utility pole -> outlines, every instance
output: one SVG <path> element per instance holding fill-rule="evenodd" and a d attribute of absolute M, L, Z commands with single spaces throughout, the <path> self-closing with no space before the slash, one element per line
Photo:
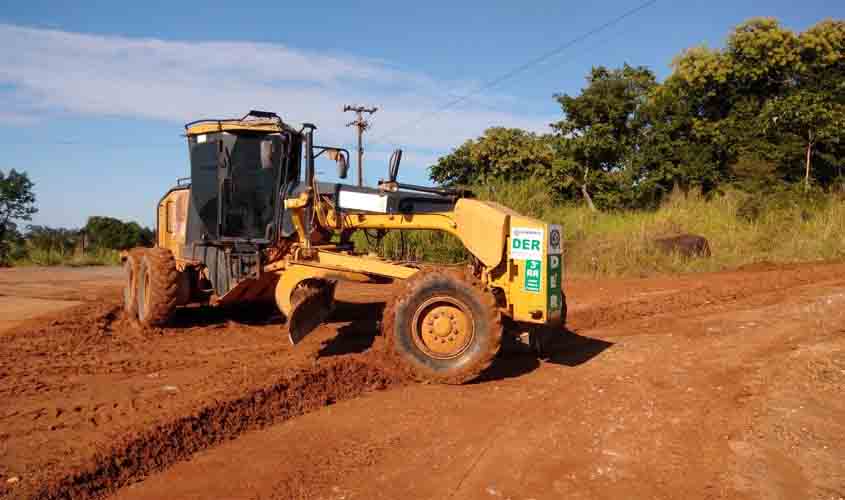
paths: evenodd
<path fill-rule="evenodd" d="M 370 107 L 345 105 L 343 109 L 344 113 L 351 111 L 356 113 L 356 119 L 346 124 L 347 127 L 352 126 L 357 127 L 357 133 L 358 147 L 357 151 L 358 155 L 358 186 L 363 186 L 363 145 L 362 140 L 363 132 L 368 129 L 370 125 L 368 121 L 363 117 L 363 113 L 373 114 L 379 109 L 376 107 Z"/>

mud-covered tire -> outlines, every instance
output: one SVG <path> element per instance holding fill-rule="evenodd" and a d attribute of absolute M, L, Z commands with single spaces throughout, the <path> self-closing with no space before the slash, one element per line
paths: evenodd
<path fill-rule="evenodd" d="M 140 269 L 138 274 L 137 307 L 138 321 L 145 326 L 163 326 L 171 319 L 178 301 L 179 275 L 174 257 L 169 250 L 161 248 L 153 248 L 145 251 L 141 259 Z"/>
<path fill-rule="evenodd" d="M 439 269 L 419 272 L 403 283 L 403 289 L 387 304 L 382 321 L 382 334 L 395 358 L 409 375 L 418 381 L 455 384 L 465 383 L 477 377 L 490 366 L 500 349 L 502 340 L 503 324 L 493 295 L 480 289 L 464 273 Z M 441 303 L 461 310 L 467 325 L 471 324 L 472 335 L 461 344 L 455 353 L 441 356 L 427 348 L 428 343 L 423 339 L 424 327 L 420 324 L 426 321 L 426 310 L 437 310 Z"/>
<path fill-rule="evenodd" d="M 124 289 L 123 288 L 124 309 L 126 316 L 131 319 L 137 319 L 137 293 L 138 287 L 137 280 L 140 270 L 141 260 L 144 250 L 142 249 L 134 249 L 129 251 L 123 264 L 125 276 Z"/>

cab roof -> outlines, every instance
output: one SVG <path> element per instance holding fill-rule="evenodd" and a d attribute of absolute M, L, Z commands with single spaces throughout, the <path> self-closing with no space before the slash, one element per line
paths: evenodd
<path fill-rule="evenodd" d="M 292 132 L 296 133 L 296 130 L 284 123 L 280 117 L 273 112 L 257 111 L 252 110 L 241 118 L 221 119 L 204 119 L 191 122 L 185 125 L 186 135 L 191 136 L 195 135 L 219 132 L 247 132 L 270 133 Z"/>

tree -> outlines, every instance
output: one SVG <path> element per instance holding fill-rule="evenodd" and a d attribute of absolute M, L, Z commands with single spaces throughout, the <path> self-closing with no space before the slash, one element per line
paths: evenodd
<path fill-rule="evenodd" d="M 766 104 L 762 115 L 767 126 L 771 129 L 775 129 L 793 133 L 804 138 L 805 151 L 804 189 L 808 191 L 810 184 L 811 168 L 814 152 L 820 143 L 838 147 L 845 136 L 845 106 L 834 101 L 831 96 L 825 93 L 806 89 L 802 89 L 782 98 L 773 99 Z"/>
<path fill-rule="evenodd" d="M 721 159 L 722 148 L 715 142 L 707 129 L 699 128 L 701 114 L 695 102 L 687 97 L 689 92 L 674 74 L 662 84 L 654 86 L 641 103 L 635 117 L 635 142 L 629 146 L 627 152 L 626 188 L 630 190 L 627 206 L 640 207 L 655 207 L 664 196 L 679 188 L 684 194 L 693 188 L 705 193 L 712 191 L 726 176 Z"/>
<path fill-rule="evenodd" d="M 15 221 L 29 221 L 37 211 L 35 204 L 35 196 L 33 192 L 33 183 L 25 173 L 12 169 L 7 175 L 0 171 L 0 263 L 5 262 L 7 258 L 10 238 L 18 233 Z"/>
<path fill-rule="evenodd" d="M 673 62 L 673 73 L 663 86 L 676 88 L 681 99 L 690 104 L 693 121 L 692 136 L 712 146 L 712 159 L 718 163 L 715 170 L 721 172 L 732 171 L 736 178 L 736 166 L 750 162 L 776 164 L 782 181 L 797 180 L 790 169 L 800 157 L 802 161 L 804 186 L 809 186 L 816 152 L 821 151 L 824 171 L 838 166 L 842 150 L 842 116 L 845 74 L 845 24 L 840 21 L 824 21 L 797 35 L 770 18 L 756 18 L 741 24 L 729 35 L 727 46 L 721 50 L 697 48 L 686 51 Z"/>
<path fill-rule="evenodd" d="M 818 23 L 799 35 L 799 49 L 801 53 L 801 69 L 798 80 L 800 87 L 827 99 L 835 120 L 840 120 L 845 106 L 845 21 L 828 19 Z M 831 127 L 825 132 L 818 135 L 824 139 L 817 141 L 811 155 L 818 160 L 812 167 L 818 179 L 826 185 L 842 178 L 842 169 L 845 164 L 845 127 L 838 125 L 838 131 Z"/>
<path fill-rule="evenodd" d="M 583 198 L 591 210 L 597 210 L 589 189 L 596 184 L 619 185 L 618 179 L 610 178 L 623 171 L 628 160 L 627 155 L 637 145 L 640 122 L 636 117 L 649 92 L 657 85 L 654 74 L 645 67 L 632 67 L 626 64 L 623 68 L 610 70 L 604 67 L 594 67 L 587 78 L 587 85 L 578 96 L 559 94 L 555 96 L 564 114 L 564 119 L 552 126 L 558 131 L 560 156 L 566 160 L 557 162 L 560 171 L 564 171 L 565 183 L 578 185 Z"/>
<path fill-rule="evenodd" d="M 548 137 L 539 135 L 519 129 L 494 127 L 486 130 L 482 136 L 477 139 L 467 141 L 450 154 L 440 158 L 436 164 L 430 167 L 430 178 L 436 182 L 449 185 L 468 185 L 485 182 L 489 179 L 516 180 L 534 176 L 547 177 L 551 171 L 554 152 Z"/>
<path fill-rule="evenodd" d="M 767 191 L 802 181 L 805 187 L 816 181 L 823 189 L 845 181 L 845 21 L 824 20 L 802 33 L 791 32 L 772 18 L 754 18 L 732 29 L 723 48 L 695 47 L 684 51 L 672 61 L 672 73 L 660 84 L 649 69 L 627 65 L 614 69 L 597 66 L 588 73 L 586 86 L 576 95 L 554 95 L 563 115 L 552 136 L 537 136 L 517 129 L 491 128 L 480 138 L 466 142 L 432 168 L 432 178 L 440 182 L 468 184 L 491 178 L 511 180 L 540 175 L 563 199 L 582 199 L 591 209 L 625 207 L 655 207 L 673 189 L 712 191 L 727 183 L 749 191 Z"/>
<path fill-rule="evenodd" d="M 787 83 L 778 95 L 772 98 L 765 104 L 761 116 L 766 130 L 799 137 L 803 143 L 804 161 L 804 190 L 809 189 L 813 160 L 818 149 L 839 150 L 845 141 L 845 22 L 828 20 L 819 23 L 797 37 L 794 50 L 799 59 L 793 64 Z"/>
<path fill-rule="evenodd" d="M 102 248 L 121 250 L 138 246 L 147 246 L 151 244 L 153 239 L 153 234 L 151 230 L 142 227 L 134 222 L 127 223 L 115 218 L 99 216 L 92 216 L 88 220 L 83 230 L 92 246 Z"/>

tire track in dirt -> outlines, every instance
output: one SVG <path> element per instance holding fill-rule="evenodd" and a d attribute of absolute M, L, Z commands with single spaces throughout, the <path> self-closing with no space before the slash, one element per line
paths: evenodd
<path fill-rule="evenodd" d="M 809 264 L 801 266 L 786 266 L 779 268 L 759 270 L 752 269 L 703 275 L 694 275 L 648 280 L 654 284 L 664 280 L 675 289 L 667 294 L 664 287 L 630 296 L 625 300 L 618 300 L 625 295 L 618 290 L 636 290 L 640 280 L 607 280 L 606 300 L 594 301 L 586 307 L 570 310 L 566 325 L 576 331 L 607 327 L 619 323 L 663 315 L 674 315 L 701 308 L 724 306 L 754 296 L 780 292 L 807 284 L 841 280 L 845 275 L 845 264 Z M 576 299 L 581 295 L 597 297 L 594 282 L 576 282 L 566 288 L 567 295 Z"/>
<path fill-rule="evenodd" d="M 46 482 L 32 497 L 39 500 L 100 498 L 151 473 L 159 471 L 200 451 L 236 437 L 247 431 L 263 428 L 319 409 L 339 401 L 355 398 L 369 392 L 382 390 L 403 382 L 401 377 L 391 369 L 377 365 L 372 356 L 360 355 L 340 359 L 312 369 L 305 370 L 235 400 L 223 401 L 205 408 L 197 413 L 162 424 L 150 431 L 125 439 L 110 450 L 97 456 L 90 465 Z"/>
<path fill-rule="evenodd" d="M 611 307 L 599 307 L 586 309 L 574 315 L 575 323 L 582 325 L 587 324 L 591 327 L 602 326 L 664 314 L 669 314 L 700 307 L 716 306 L 737 301 L 754 295 L 779 291 L 802 285 L 813 280 L 810 276 L 795 274 L 779 277 L 774 288 L 770 283 L 766 286 L 749 286 L 742 279 L 726 287 L 720 286 L 716 287 L 706 286 L 691 287 L 676 293 L 667 294 L 660 297 L 661 302 L 655 305 L 655 297 L 640 298 L 627 303 L 620 309 L 611 314 Z M 296 412 L 281 420 L 301 415 L 307 412 Z M 209 443 L 207 447 L 219 443 L 221 439 Z M 351 399 L 361 394 L 355 394 L 347 399 Z M 128 480 L 119 484 L 128 484 Z M 387 372 L 378 371 L 383 375 Z M 366 369 L 373 369 L 371 365 Z M 361 362 L 355 359 L 354 363 Z M 354 387 L 357 382 L 352 382 Z"/>

